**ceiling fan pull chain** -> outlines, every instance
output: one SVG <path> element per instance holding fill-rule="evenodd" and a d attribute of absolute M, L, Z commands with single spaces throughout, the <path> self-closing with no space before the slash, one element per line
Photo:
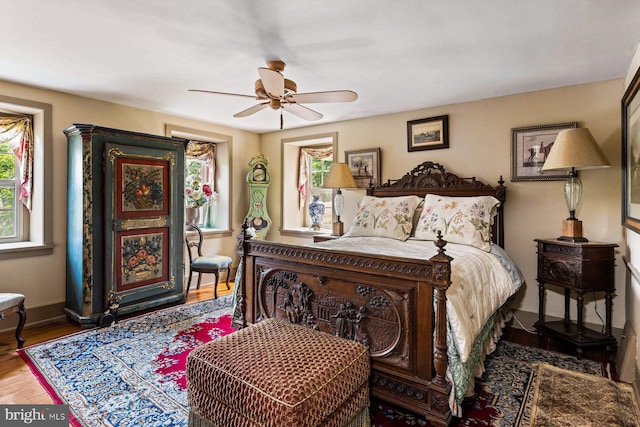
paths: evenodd
<path fill-rule="evenodd" d="M 280 112 L 281 112 L 280 117 L 280 130 L 284 129 L 283 128 L 283 115 L 282 110 L 283 110 L 281 107 Z"/>

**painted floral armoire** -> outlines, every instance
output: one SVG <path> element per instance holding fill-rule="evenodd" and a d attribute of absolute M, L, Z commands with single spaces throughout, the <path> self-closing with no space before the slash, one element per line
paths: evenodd
<path fill-rule="evenodd" d="M 158 305 L 184 301 L 183 287 L 184 215 L 184 149 L 186 140 L 126 131 L 85 124 L 75 124 L 64 131 L 68 141 L 68 188 L 66 311 L 67 316 L 83 325 L 91 326 L 104 321 L 106 313 L 110 322 L 118 315 L 146 309 Z"/>

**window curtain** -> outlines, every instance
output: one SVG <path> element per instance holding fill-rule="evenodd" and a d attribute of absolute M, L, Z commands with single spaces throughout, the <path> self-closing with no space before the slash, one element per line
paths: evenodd
<path fill-rule="evenodd" d="M 33 175 L 34 138 L 33 125 L 31 116 L 19 115 L 0 113 L 0 141 L 8 141 L 12 150 L 20 163 L 21 185 L 20 199 L 24 206 L 31 212 L 32 206 Z"/>
<path fill-rule="evenodd" d="M 318 148 L 302 147 L 300 148 L 299 163 L 299 179 L 298 183 L 299 199 L 299 205 L 300 209 L 304 208 L 306 201 L 308 183 L 310 176 L 310 171 L 308 166 L 313 158 L 321 160 L 333 157 L 333 146 L 328 147 Z"/>
<path fill-rule="evenodd" d="M 216 189 L 214 179 L 215 177 L 215 163 L 216 143 L 204 142 L 191 140 L 187 144 L 185 151 L 186 157 L 193 158 L 201 160 L 205 160 L 208 166 L 207 171 L 208 176 L 204 177 L 207 182 L 212 183 L 215 192 Z"/>

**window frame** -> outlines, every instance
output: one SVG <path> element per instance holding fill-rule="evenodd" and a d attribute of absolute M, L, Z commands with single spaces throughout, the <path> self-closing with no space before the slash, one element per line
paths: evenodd
<path fill-rule="evenodd" d="M 329 132 L 320 134 L 281 139 L 281 174 L 282 178 L 281 185 L 281 220 L 280 231 L 282 235 L 291 236 L 299 236 L 323 234 L 331 234 L 331 229 L 316 231 L 309 229 L 310 221 L 308 211 L 306 202 L 304 210 L 299 208 L 299 195 L 297 187 L 298 175 L 299 151 L 301 147 L 326 146 L 330 144 L 333 148 L 333 161 L 337 162 L 338 150 L 338 132 Z M 329 213 L 330 220 L 335 222 L 335 212 L 327 207 L 325 219 Z M 332 190 L 332 200 L 336 191 Z M 311 197 L 309 190 L 306 197 Z M 298 205 L 297 209 L 291 208 Z M 292 168 L 292 164 L 297 166 Z"/>
<path fill-rule="evenodd" d="M 52 118 L 52 105 L 35 101 L 0 95 L 0 110 L 18 114 L 28 114 L 33 117 L 34 149 L 32 210 L 29 214 L 20 202 L 24 214 L 21 228 L 23 233 L 21 241 L 4 242 L 0 243 L 0 259 L 22 258 L 26 257 L 48 255 L 53 254 L 53 198 L 52 159 L 53 155 Z"/>
<path fill-rule="evenodd" d="M 231 159 L 232 137 L 230 136 L 196 129 L 173 125 L 166 125 L 165 130 L 165 135 L 171 137 L 177 137 L 200 142 L 210 142 L 216 144 L 216 148 L 214 174 L 214 187 L 219 196 L 217 204 L 219 209 L 217 219 L 216 228 L 202 228 L 203 234 L 224 237 L 232 235 L 233 230 L 231 226 L 232 210 L 231 198 L 232 192 L 232 164 Z M 185 157 L 185 168 L 188 160 Z"/>

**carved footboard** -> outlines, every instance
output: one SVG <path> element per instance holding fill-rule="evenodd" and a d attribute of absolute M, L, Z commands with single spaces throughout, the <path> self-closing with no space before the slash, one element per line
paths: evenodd
<path fill-rule="evenodd" d="M 408 260 L 402 258 L 373 256 L 308 247 L 246 239 L 239 242 L 243 252 L 243 277 L 238 297 L 241 314 L 240 323 L 245 325 L 273 317 L 282 318 L 315 329 L 360 342 L 369 347 L 372 360 L 372 394 L 377 398 L 422 414 L 436 425 L 448 425 L 451 419 L 448 402 L 450 386 L 444 379 L 447 367 L 446 346 L 446 291 L 450 283 L 450 258 L 444 252 L 445 241 L 438 240 L 439 253 L 428 261 Z"/>

